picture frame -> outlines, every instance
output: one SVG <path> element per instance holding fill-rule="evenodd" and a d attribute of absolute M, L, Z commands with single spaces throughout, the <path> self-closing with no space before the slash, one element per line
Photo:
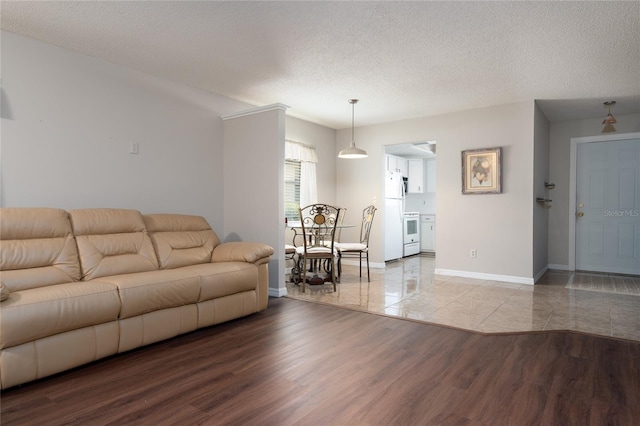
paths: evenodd
<path fill-rule="evenodd" d="M 467 150 L 462 151 L 462 194 L 489 194 L 502 192 L 501 163 L 501 147 Z"/>

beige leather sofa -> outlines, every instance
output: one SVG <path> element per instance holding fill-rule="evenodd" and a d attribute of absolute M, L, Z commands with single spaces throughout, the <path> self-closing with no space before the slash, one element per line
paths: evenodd
<path fill-rule="evenodd" d="M 255 313 L 268 307 L 268 264 L 273 248 L 261 243 L 237 242 L 222 243 L 203 217 L 172 214 L 142 215 L 139 211 L 120 209 L 86 209 L 69 211 L 47 208 L 1 208 L 0 213 L 0 380 L 3 389 L 63 371 L 105 357 L 208 326 Z"/>

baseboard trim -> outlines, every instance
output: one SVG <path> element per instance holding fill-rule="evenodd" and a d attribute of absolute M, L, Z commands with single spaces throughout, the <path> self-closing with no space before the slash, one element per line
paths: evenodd
<path fill-rule="evenodd" d="M 270 297 L 283 297 L 287 295 L 287 288 L 285 287 L 277 288 L 273 288 L 269 287 L 269 291 L 268 293 Z"/>
<path fill-rule="evenodd" d="M 520 284 L 534 285 L 534 278 L 491 274 L 475 272 L 454 270 L 435 268 L 435 274 L 437 275 L 454 276 L 459 277 L 499 281 Z"/>
<path fill-rule="evenodd" d="M 568 271 L 572 271 L 574 270 L 567 265 L 561 264 L 549 264 L 548 267 L 548 269 L 553 270 Z"/>
<path fill-rule="evenodd" d="M 544 267 L 543 266 L 542 270 L 537 273 L 534 277 L 534 283 L 538 281 L 548 270 L 549 269 L 548 265 Z"/>

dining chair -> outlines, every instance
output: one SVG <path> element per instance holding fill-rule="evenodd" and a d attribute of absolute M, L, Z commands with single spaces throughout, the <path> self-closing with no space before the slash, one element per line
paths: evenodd
<path fill-rule="evenodd" d="M 302 292 L 306 291 L 307 261 L 314 263 L 321 263 L 322 260 L 326 261 L 326 272 L 330 274 L 334 292 L 337 289 L 336 262 L 338 255 L 335 245 L 336 228 L 340 215 L 340 209 L 331 205 L 323 204 L 313 204 L 299 209 L 303 240 L 303 245 L 296 248 L 296 252 L 301 260 L 302 288 Z M 311 281 L 316 281 L 320 266 L 316 265 L 316 273 Z"/>
<path fill-rule="evenodd" d="M 292 263 L 290 275 L 291 282 L 295 282 L 297 280 L 298 272 L 296 256 L 296 247 L 293 245 L 285 244 L 285 262 L 290 261 Z"/>
<path fill-rule="evenodd" d="M 338 251 L 338 276 L 341 276 L 342 257 L 359 257 L 360 273 L 360 277 L 362 277 L 362 256 L 366 255 L 367 271 L 368 282 L 370 281 L 368 245 L 372 222 L 377 209 L 374 205 L 370 205 L 363 210 L 360 234 L 360 241 L 355 243 L 341 242 L 334 244 Z"/>
<path fill-rule="evenodd" d="M 348 209 L 341 207 L 339 207 L 340 213 L 337 224 L 336 231 L 335 242 L 337 243 L 341 241 L 341 234 L 343 222 L 346 215 L 346 210 Z"/>

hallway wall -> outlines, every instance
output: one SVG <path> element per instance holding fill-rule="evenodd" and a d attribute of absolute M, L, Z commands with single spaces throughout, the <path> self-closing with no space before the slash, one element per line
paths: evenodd
<path fill-rule="evenodd" d="M 377 125 L 356 128 L 356 145 L 366 150 L 370 156 L 362 160 L 337 160 L 337 181 L 340 185 L 337 191 L 337 202 L 352 211 L 361 211 L 364 206 L 373 203 L 381 209 L 376 215 L 371 236 L 371 261 L 380 265 L 383 261 L 383 227 L 384 217 L 382 188 L 384 164 L 384 145 L 429 140 L 437 140 L 438 155 L 436 205 L 437 227 L 436 240 L 436 267 L 440 273 L 463 276 L 467 274 L 511 281 L 533 283 L 533 189 L 534 101 L 490 107 Z M 491 147 L 503 147 L 503 194 L 461 195 L 461 150 Z M 349 144 L 351 134 L 350 129 L 339 130 L 336 151 Z M 470 249 L 477 249 L 477 259 L 469 256 Z"/>

